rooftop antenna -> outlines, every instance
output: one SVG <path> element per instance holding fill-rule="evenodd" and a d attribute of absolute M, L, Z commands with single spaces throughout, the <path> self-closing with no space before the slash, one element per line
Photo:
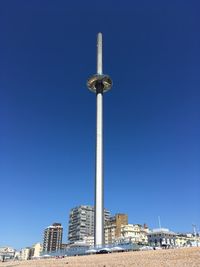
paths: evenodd
<path fill-rule="evenodd" d="M 158 216 L 159 229 L 160 228 L 161 230 L 161 223 L 160 216 Z"/>
<path fill-rule="evenodd" d="M 193 233 L 196 241 L 196 246 L 198 246 L 197 235 L 196 224 L 192 224 L 193 229 Z"/>
<path fill-rule="evenodd" d="M 196 224 L 192 224 L 193 229 L 193 233 L 196 238 Z"/>

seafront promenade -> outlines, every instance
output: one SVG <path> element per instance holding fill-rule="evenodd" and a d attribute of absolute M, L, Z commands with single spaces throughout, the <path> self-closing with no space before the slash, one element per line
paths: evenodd
<path fill-rule="evenodd" d="M 70 257 L 66 257 L 62 259 L 46 259 L 25 261 L 17 262 L 19 261 L 12 262 L 8 262 L 0 263 L 0 267 L 18 266 L 19 267 L 83 267 L 200 267 L 200 247 L 195 247 L 191 248 L 173 249 L 162 250 L 144 251 L 126 252 L 106 254 L 96 255 L 82 256 Z"/>

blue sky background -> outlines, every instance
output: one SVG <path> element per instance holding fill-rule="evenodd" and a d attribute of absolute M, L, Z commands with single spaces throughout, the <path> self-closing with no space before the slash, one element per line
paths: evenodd
<path fill-rule="evenodd" d="M 64 227 L 64 242 L 66 242 L 69 210 L 73 207 L 82 204 L 93 204 L 94 194 L 95 118 L 95 96 L 86 87 L 86 79 L 96 71 L 96 34 L 101 30 L 104 41 L 104 71 L 113 78 L 114 88 L 104 97 L 105 169 L 105 207 L 113 213 L 122 212 L 128 213 L 130 223 L 147 223 L 151 228 L 158 227 L 158 215 L 160 215 L 162 226 L 175 231 L 192 231 L 192 222 L 200 226 L 200 122 L 200 39 L 199 28 L 200 22 L 198 1 L 86 1 L 20 1 L 0 1 L 0 190 L 0 245 L 9 245 L 19 248 L 41 241 L 44 228 L 54 222 L 61 222 Z"/>

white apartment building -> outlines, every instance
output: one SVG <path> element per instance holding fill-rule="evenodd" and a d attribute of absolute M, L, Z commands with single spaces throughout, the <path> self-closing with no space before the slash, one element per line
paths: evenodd
<path fill-rule="evenodd" d="M 92 241 L 90 237 L 94 237 L 94 207 L 90 206 L 82 205 L 71 209 L 69 217 L 69 219 L 68 238 L 69 242 L 73 243 L 78 241 L 82 241 L 86 240 L 87 242 L 87 236 L 88 238 L 88 242 L 92 244 Z M 110 212 L 106 210 L 104 210 L 104 214 L 105 222 L 110 218 Z"/>

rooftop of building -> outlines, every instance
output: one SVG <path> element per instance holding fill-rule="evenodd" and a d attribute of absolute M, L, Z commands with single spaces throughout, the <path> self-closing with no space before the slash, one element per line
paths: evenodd
<path fill-rule="evenodd" d="M 90 205 L 78 205 L 80 206 L 76 206 L 71 209 L 71 211 L 78 210 L 79 209 L 83 209 L 94 210 L 94 206 Z M 110 211 L 105 208 L 104 210 L 105 212 L 109 212 Z"/>
<path fill-rule="evenodd" d="M 46 229 L 53 228 L 63 228 L 61 223 L 53 223 L 53 224 L 47 227 Z"/>
<path fill-rule="evenodd" d="M 175 233 L 166 228 L 155 228 L 157 229 L 153 229 L 148 233 L 151 234 L 159 234 L 166 233 L 164 234 L 168 233 L 166 234 L 171 234 L 175 235 Z"/>

